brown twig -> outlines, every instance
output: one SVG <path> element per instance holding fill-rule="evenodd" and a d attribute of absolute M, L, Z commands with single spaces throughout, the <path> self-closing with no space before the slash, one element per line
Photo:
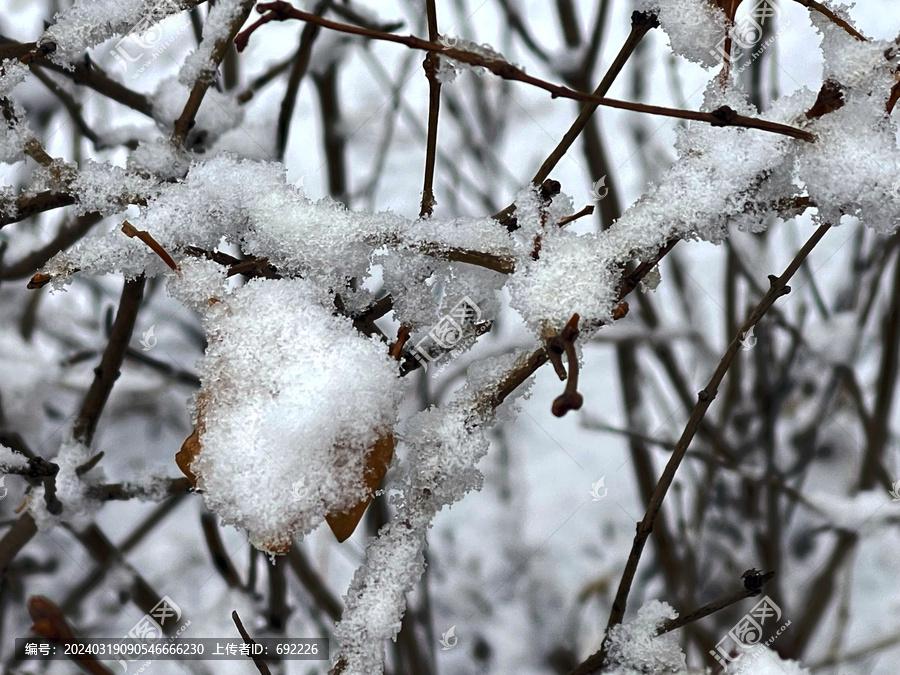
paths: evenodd
<path fill-rule="evenodd" d="M 257 644 L 250 636 L 243 625 L 236 610 L 232 612 L 232 618 L 245 644 L 252 646 Z M 260 657 L 253 655 L 251 657 L 258 670 L 261 675 L 271 675 L 269 668 L 266 664 Z"/>
<path fill-rule="evenodd" d="M 761 587 L 773 577 L 776 572 L 761 573 L 754 569 L 745 572 L 743 576 L 744 587 L 693 611 L 673 619 L 666 620 L 657 631 L 657 635 L 661 635 L 703 618 L 749 597 L 757 596 L 761 591 Z"/>
<path fill-rule="evenodd" d="M 251 34 L 260 26 L 273 20 L 281 21 L 295 19 L 311 22 L 333 30 L 403 45 L 413 49 L 438 53 L 464 63 L 485 68 L 504 79 L 520 81 L 547 91 L 555 98 L 565 98 L 603 106 L 681 119 L 705 122 L 715 126 L 733 126 L 756 129 L 784 135 L 809 142 L 815 141 L 815 136 L 809 132 L 789 126 L 760 119 L 742 116 L 726 105 L 710 113 L 675 109 L 617 100 L 577 91 L 565 86 L 556 85 L 530 75 L 504 60 L 488 58 L 474 52 L 453 48 L 411 36 L 401 36 L 335 22 L 294 8 L 284 1 L 258 4 L 258 11 L 269 12 L 240 34 L 235 41 L 239 51 L 245 48 Z"/>
<path fill-rule="evenodd" d="M 429 52 L 422 63 L 427 78 L 429 89 L 429 107 L 424 182 L 420 211 L 420 217 L 424 218 L 432 215 L 435 202 L 433 187 L 437 154 L 437 145 L 438 125 L 440 109 L 441 84 L 436 75 L 440 65 L 440 58 L 433 52 Z M 426 11 L 429 39 L 432 43 L 438 42 L 439 36 L 435 0 L 426 0 Z"/>
<path fill-rule="evenodd" d="M 150 248 L 174 271 L 179 272 L 179 267 L 161 245 L 146 231 L 142 231 L 138 230 L 125 219 L 121 228 L 122 232 L 130 238 L 136 237 L 143 242 Z"/>
<path fill-rule="evenodd" d="M 583 396 L 577 391 L 578 381 L 578 360 L 574 344 L 579 335 L 578 327 L 579 315 L 575 313 L 560 333 L 550 340 L 547 346 L 548 354 L 552 361 L 559 359 L 561 354 L 565 353 L 568 365 L 568 372 L 566 378 L 566 385 L 563 393 L 552 402 L 551 411 L 556 417 L 562 417 L 572 410 L 579 410 L 583 404 Z"/>
<path fill-rule="evenodd" d="M 119 375 L 125 352 L 132 334 L 143 295 L 146 280 L 143 276 L 137 279 L 125 281 L 119 307 L 108 343 L 95 374 L 94 380 L 85 397 L 80 411 L 73 426 L 73 437 L 78 442 L 89 446 L 93 437 L 96 426 L 114 384 Z"/>

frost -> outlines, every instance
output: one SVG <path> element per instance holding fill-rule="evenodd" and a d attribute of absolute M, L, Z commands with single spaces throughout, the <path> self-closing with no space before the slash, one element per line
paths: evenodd
<path fill-rule="evenodd" d="M 0 471 L 7 471 L 13 469 L 24 469 L 29 465 L 27 457 L 11 450 L 11 449 L 0 444 Z"/>
<path fill-rule="evenodd" d="M 655 13 L 659 19 L 660 27 L 668 35 L 673 52 L 707 68 L 721 65 L 722 58 L 716 49 L 725 38 L 726 15 L 723 10 L 708 0 L 644 0 L 638 4 L 638 9 Z"/>
<path fill-rule="evenodd" d="M 212 59 L 212 55 L 215 45 L 229 36 L 232 24 L 241 13 L 246 0 L 221 0 L 215 4 L 211 6 L 203 24 L 202 40 L 196 51 L 189 55 L 182 66 L 179 75 L 179 82 L 191 89 L 198 80 L 208 80 L 215 76 L 216 66 Z"/>
<path fill-rule="evenodd" d="M 680 647 L 678 636 L 671 632 L 657 636 L 657 629 L 668 619 L 673 619 L 678 616 L 677 612 L 667 604 L 656 600 L 650 600 L 639 609 L 637 617 L 630 622 L 618 625 L 611 629 L 608 639 L 607 659 L 610 666 L 620 668 L 619 675 L 629 675 L 641 673 L 674 674 L 684 671 L 686 667 L 685 656 Z"/>
<path fill-rule="evenodd" d="M 266 551 L 285 551 L 293 535 L 309 533 L 328 513 L 345 511 L 367 495 L 362 479 L 367 455 L 377 439 L 394 427 L 400 395 L 396 363 L 388 357 L 386 345 L 359 335 L 349 319 L 334 316 L 324 305 L 330 300 L 304 279 L 285 280 L 254 280 L 209 304 L 204 318 L 209 344 L 200 368 L 202 388 L 197 400 L 200 453 L 191 465 L 209 507 L 227 522 L 247 530 L 254 546 Z M 188 285 L 199 277 L 199 264 L 184 282 Z M 304 490 L 294 490 L 299 480 Z"/>

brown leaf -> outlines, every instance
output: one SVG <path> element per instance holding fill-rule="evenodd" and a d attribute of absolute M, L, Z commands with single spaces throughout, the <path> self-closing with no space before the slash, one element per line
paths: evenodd
<path fill-rule="evenodd" d="M 197 476 L 191 471 L 190 466 L 199 453 L 201 449 L 199 438 L 199 428 L 197 428 L 184 442 L 180 450 L 175 456 L 176 463 L 184 475 L 190 480 L 193 487 L 196 487 L 197 481 Z"/>
<path fill-rule="evenodd" d="M 367 459 L 364 481 L 369 491 L 368 496 L 346 512 L 326 515 L 326 520 L 339 542 L 343 542 L 352 535 L 381 483 L 393 456 L 395 441 L 393 436 L 390 432 L 377 440 Z"/>
<path fill-rule="evenodd" d="M 206 392 L 201 392 L 197 398 L 197 421 L 195 429 L 191 435 L 185 440 L 180 450 L 175 456 L 176 463 L 184 475 L 190 480 L 193 487 L 196 487 L 198 477 L 191 471 L 190 466 L 199 454 L 201 450 L 200 435 L 205 432 L 204 416 L 207 398 Z"/>

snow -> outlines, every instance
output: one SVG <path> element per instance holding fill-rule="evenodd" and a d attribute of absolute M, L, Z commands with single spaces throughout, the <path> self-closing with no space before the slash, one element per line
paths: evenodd
<path fill-rule="evenodd" d="M 25 456 L 11 450 L 11 449 L 0 444 L 0 470 L 25 469 L 28 465 L 28 460 Z"/>
<path fill-rule="evenodd" d="M 362 481 L 366 457 L 376 440 L 394 427 L 401 390 L 395 362 L 389 358 L 385 344 L 358 334 L 349 319 L 334 316 L 327 306 L 329 299 L 306 279 L 268 280 L 255 279 L 227 294 L 220 288 L 210 299 L 204 319 L 209 344 L 199 368 L 202 388 L 195 401 L 201 451 L 191 466 L 208 506 L 228 523 L 247 530 L 252 544 L 263 551 L 285 551 L 294 535 L 306 535 L 330 513 L 345 511 L 367 495 Z M 187 292 L 191 303 L 196 303 L 196 272 L 170 284 L 173 293 Z M 292 488 L 299 480 L 307 488 L 299 494 Z M 206 291 L 211 283 L 201 284 Z"/>
<path fill-rule="evenodd" d="M 166 16 L 181 12 L 180 4 L 174 0 L 118 0 L 114 2 L 95 0 L 75 0 L 72 6 L 57 13 L 52 24 L 47 29 L 39 42 L 52 41 L 58 46 L 49 58 L 62 65 L 80 58 L 86 49 L 97 45 L 114 36 L 124 34 L 131 31 L 142 32 L 153 29 L 154 24 Z"/>
<path fill-rule="evenodd" d="M 637 617 L 629 622 L 618 625 L 612 628 L 609 635 L 607 649 L 608 664 L 616 670 L 617 675 L 636 675 L 640 673 L 683 673 L 686 667 L 685 656 L 681 650 L 677 633 L 671 632 L 656 636 L 657 630 L 665 620 L 677 618 L 677 612 L 667 604 L 656 600 L 649 600 L 638 610 Z"/>
<path fill-rule="evenodd" d="M 203 22 L 202 40 L 196 51 L 189 55 L 182 66 L 179 75 L 179 82 L 191 89 L 198 80 L 211 80 L 215 75 L 217 66 L 212 60 L 212 56 L 216 43 L 226 39 L 230 34 L 232 24 L 242 12 L 247 0 L 222 0 L 211 6 Z"/>
<path fill-rule="evenodd" d="M 639 10 L 656 13 L 661 29 L 668 35 L 672 51 L 676 54 L 708 68 L 722 64 L 722 57 L 716 52 L 716 48 L 725 37 L 726 14 L 723 10 L 707 0 L 643 0 L 637 4 Z"/>

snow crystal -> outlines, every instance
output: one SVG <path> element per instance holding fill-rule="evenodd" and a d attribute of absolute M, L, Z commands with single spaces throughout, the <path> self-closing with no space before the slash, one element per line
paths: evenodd
<path fill-rule="evenodd" d="M 677 618 L 678 614 L 670 605 L 656 600 L 650 600 L 639 609 L 637 617 L 633 621 L 615 626 L 611 629 L 608 639 L 607 661 L 610 666 L 622 668 L 639 673 L 679 673 L 686 669 L 685 655 L 680 649 L 678 636 L 672 632 L 657 636 L 657 630 L 665 620 Z"/>
<path fill-rule="evenodd" d="M 379 437 L 390 431 L 395 421 L 400 393 L 396 362 L 389 358 L 385 344 L 361 336 L 346 318 L 335 316 L 326 306 L 329 299 L 307 280 L 255 280 L 210 304 L 204 316 L 209 345 L 199 368 L 202 386 L 197 402 L 200 453 L 191 466 L 209 507 L 229 523 L 248 530 L 251 542 L 263 551 L 284 551 L 294 534 L 308 534 L 329 513 L 347 510 L 367 494 L 362 480 L 367 454 Z"/>
<path fill-rule="evenodd" d="M 108 163 L 99 163 L 92 160 L 85 160 L 76 177 L 69 185 L 69 190 L 76 195 L 78 206 L 75 212 L 79 215 L 92 212 L 98 212 L 105 216 L 112 215 L 123 210 L 126 205 L 139 199 L 152 196 L 157 190 L 157 182 L 153 179 L 147 178 Z"/>
<path fill-rule="evenodd" d="M 28 465 L 28 460 L 25 456 L 15 452 L 8 448 L 0 444 L 0 471 L 15 469 L 25 469 Z"/>
<path fill-rule="evenodd" d="M 174 0 L 118 0 L 114 2 L 101 2 L 97 0 L 75 0 L 72 6 L 56 14 L 53 22 L 39 42 L 54 42 L 58 47 L 49 57 L 62 66 L 81 57 L 86 50 L 114 36 L 130 32 L 143 33 L 155 29 L 155 24 L 165 17 L 182 11 L 179 3 Z"/>
<path fill-rule="evenodd" d="M 638 4 L 638 9 L 656 14 L 662 30 L 668 35 L 673 52 L 707 68 L 722 65 L 723 59 L 718 50 L 725 38 L 727 18 L 723 10 L 708 0 L 644 0 Z"/>

